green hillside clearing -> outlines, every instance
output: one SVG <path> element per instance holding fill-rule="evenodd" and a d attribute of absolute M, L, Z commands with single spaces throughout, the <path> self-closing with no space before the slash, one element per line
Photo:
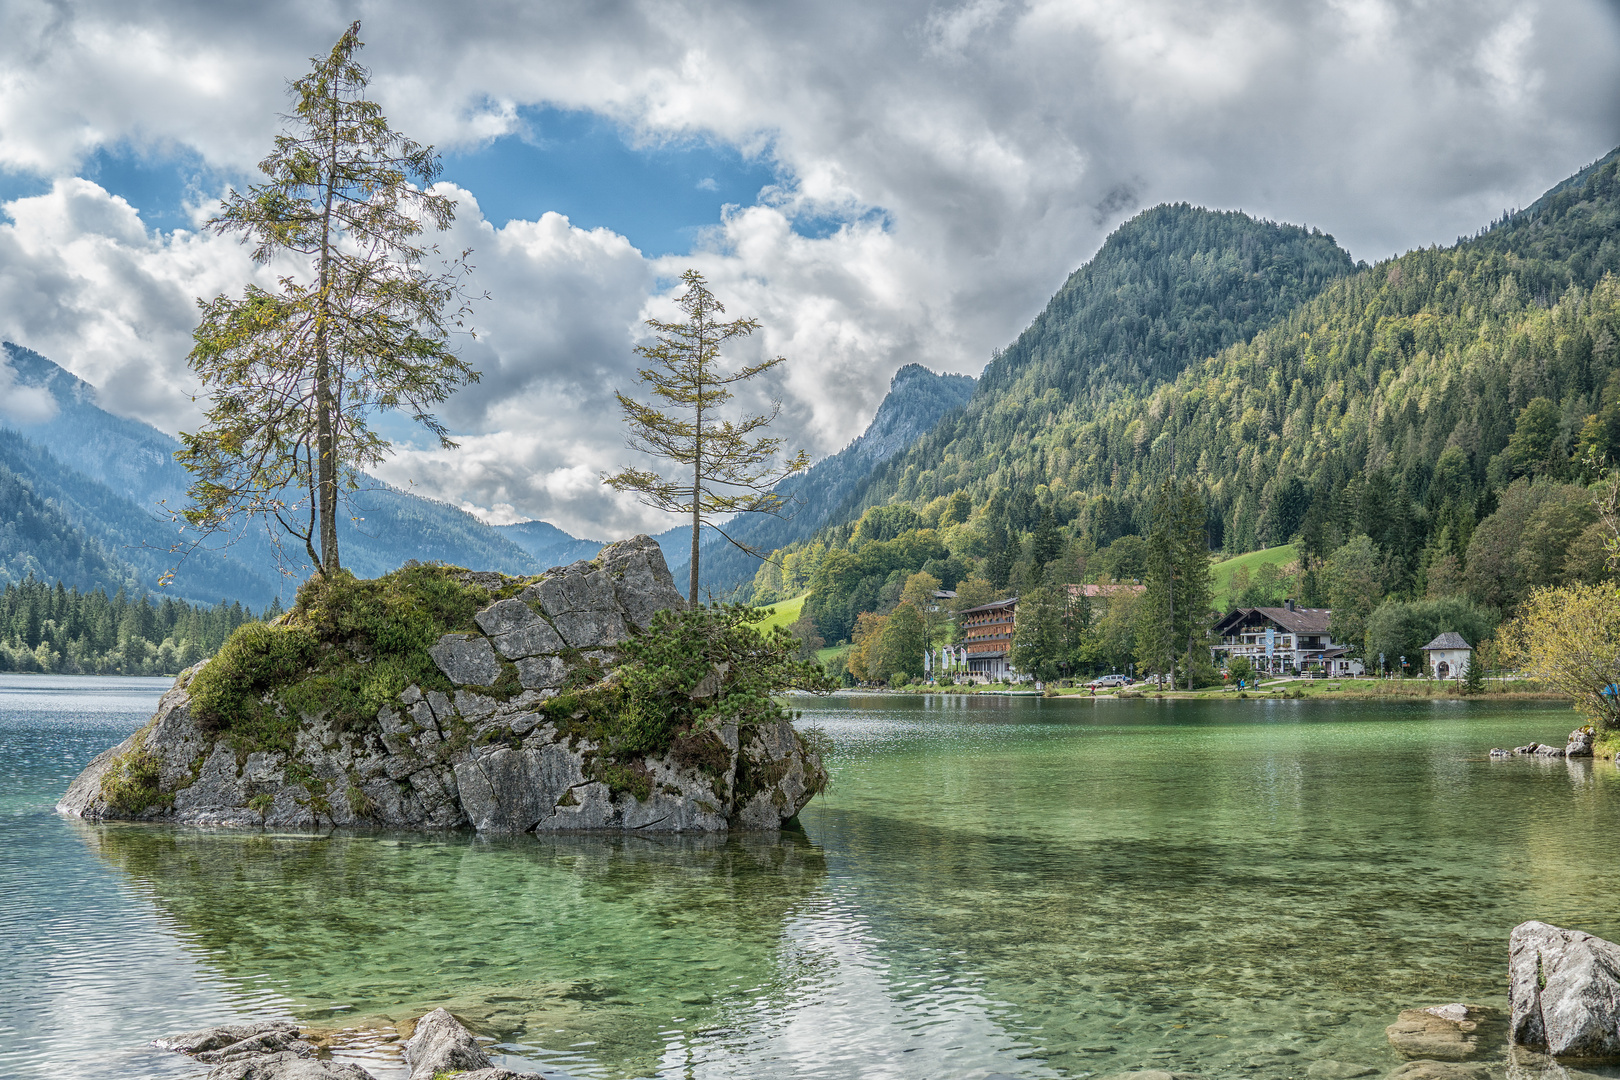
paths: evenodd
<path fill-rule="evenodd" d="M 755 624 L 763 631 L 775 626 L 789 627 L 799 619 L 808 593 L 772 604 L 767 608 L 773 613 Z"/>
<path fill-rule="evenodd" d="M 1241 567 L 1247 568 L 1252 576 L 1262 565 L 1270 564 L 1283 565 L 1296 561 L 1298 557 L 1297 546 L 1290 544 L 1250 552 L 1215 563 L 1212 567 L 1213 585 L 1212 597 L 1216 607 L 1225 610 L 1228 606 L 1231 580 L 1235 572 Z"/>

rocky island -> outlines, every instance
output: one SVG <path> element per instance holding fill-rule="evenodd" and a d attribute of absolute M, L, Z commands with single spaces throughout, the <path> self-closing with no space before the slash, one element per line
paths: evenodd
<path fill-rule="evenodd" d="M 465 828 L 496 834 L 574 830 L 697 831 L 778 830 L 827 782 L 819 752 L 769 695 L 784 685 L 815 686 L 816 672 L 789 659 L 780 642 L 751 628 L 742 609 L 686 610 L 656 542 L 642 536 L 605 547 L 598 556 L 527 579 L 450 567 L 413 565 L 369 582 L 342 575 L 305 584 L 293 609 L 271 623 L 244 625 L 217 656 L 182 673 L 143 729 L 94 759 L 63 796 L 57 811 L 90 819 L 125 819 L 211 826 Z"/>

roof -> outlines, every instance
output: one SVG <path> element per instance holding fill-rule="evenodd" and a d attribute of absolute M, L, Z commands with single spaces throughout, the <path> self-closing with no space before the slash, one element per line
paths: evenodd
<path fill-rule="evenodd" d="M 1296 607 L 1291 610 L 1285 607 L 1265 607 L 1261 608 L 1237 608 L 1218 621 L 1216 629 L 1221 630 L 1225 627 L 1239 624 L 1252 614 L 1257 614 L 1274 623 L 1286 632 L 1300 634 L 1328 634 L 1331 615 L 1330 609 Z"/>
<path fill-rule="evenodd" d="M 1423 647 L 1423 651 L 1454 650 L 1471 650 L 1471 646 L 1457 633 L 1449 631 L 1441 634 L 1427 645 Z"/>
<path fill-rule="evenodd" d="M 1009 608 L 1017 603 L 1017 597 L 1014 597 L 993 602 L 962 610 L 958 612 L 959 616 L 981 613 L 987 613 L 998 609 Z"/>

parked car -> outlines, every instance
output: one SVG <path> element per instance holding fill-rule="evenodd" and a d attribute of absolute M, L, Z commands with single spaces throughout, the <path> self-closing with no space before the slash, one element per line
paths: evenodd
<path fill-rule="evenodd" d="M 1130 685 L 1132 681 L 1129 677 L 1121 674 L 1111 674 L 1102 676 L 1087 683 L 1087 687 L 1093 689 L 1103 689 L 1124 687 Z"/>

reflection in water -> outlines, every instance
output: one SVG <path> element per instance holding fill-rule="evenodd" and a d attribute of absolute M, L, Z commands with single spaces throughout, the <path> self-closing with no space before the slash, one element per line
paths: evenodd
<path fill-rule="evenodd" d="M 489 841 L 468 836 L 261 834 L 79 824 L 81 837 L 149 893 L 212 967 L 282 994 L 301 1023 L 334 1028 L 398 1023 L 442 1004 L 526 1058 L 555 1065 L 607 1060 L 630 1076 L 653 1071 L 671 1032 L 709 1029 L 720 1023 L 716 1002 L 740 995 L 780 996 L 783 920 L 825 877 L 825 856 L 800 833 L 748 838 L 562 836 Z"/>
<path fill-rule="evenodd" d="M 835 771 L 835 791 L 804 814 L 808 830 L 827 844 L 831 883 L 883 938 L 891 982 L 900 987 L 927 985 L 941 944 L 978 976 L 997 1023 L 1049 1065 L 1071 1075 L 1146 1067 L 1281 1077 L 1300 1074 L 1314 1057 L 1393 1067 L 1382 1029 L 1401 1007 L 1470 999 L 1504 1007 L 1506 933 L 1532 916 L 1620 937 L 1613 866 L 1620 838 L 1584 824 L 1613 814 L 1620 778 L 1611 762 L 1491 761 L 1484 751 L 1510 733 L 1552 739 L 1570 726 L 1568 710 L 1335 706 L 1258 711 L 1238 701 L 1188 707 L 1048 702 L 1034 724 L 1029 710 L 886 701 L 879 713 L 856 701 L 813 716 L 859 767 Z"/>
<path fill-rule="evenodd" d="M 0 1075 L 174 1075 L 189 1063 L 135 1054 L 130 1037 L 268 1011 L 349 1034 L 346 1049 L 382 1076 L 399 1064 L 377 1031 L 445 1002 L 527 1066 L 578 1077 L 1082 1077 L 1142 1068 L 1287 1080 L 1323 1057 L 1384 1072 L 1395 1065 L 1382 1031 L 1399 1008 L 1462 999 L 1503 1006 L 1506 931 L 1531 916 L 1620 938 L 1614 866 L 1620 834 L 1591 826 L 1620 809 L 1620 774 L 1610 762 L 1489 760 L 1489 746 L 1560 740 L 1572 723 L 1564 708 L 1293 702 L 1177 703 L 838 697 L 803 709 L 834 740 L 833 788 L 803 813 L 804 833 L 767 838 L 544 837 L 485 842 L 469 835 L 271 834 L 84 825 L 47 814 L 72 764 L 122 736 L 92 728 L 8 730 L 0 700 L 0 749 L 20 747 L 24 784 L 12 818 L 0 814 L 0 929 L 38 925 L 35 938 L 0 939 L 0 961 L 26 973 L 0 1007 Z M 37 1068 L 47 1047 L 72 1068 Z"/>

